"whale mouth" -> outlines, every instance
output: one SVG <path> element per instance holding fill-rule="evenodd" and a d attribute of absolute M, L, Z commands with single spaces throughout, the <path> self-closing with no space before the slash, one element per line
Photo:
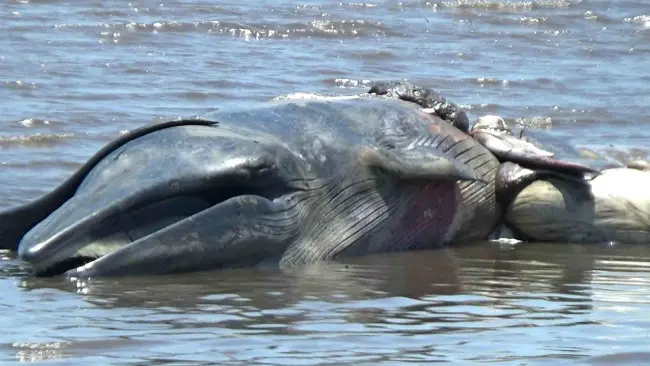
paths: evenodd
<path fill-rule="evenodd" d="M 28 246 L 24 239 L 19 248 L 19 256 L 31 264 L 32 272 L 37 276 L 45 277 L 62 275 L 68 271 L 81 267 L 135 242 L 139 239 L 148 235 L 154 235 L 161 230 L 175 223 L 186 219 L 208 207 L 207 202 L 202 199 L 189 196 L 181 196 L 143 205 L 119 214 L 119 217 L 110 217 L 103 220 L 81 220 L 53 234 L 46 240 Z M 62 237 L 67 233 L 73 233 L 66 239 Z"/>
<path fill-rule="evenodd" d="M 37 264 L 32 264 L 32 269 L 35 276 L 42 277 L 53 277 L 62 275 L 71 270 L 77 269 L 82 267 L 92 262 L 98 258 L 83 256 L 75 256 L 63 260 L 48 267 L 41 267 Z"/>
<path fill-rule="evenodd" d="M 83 197 L 75 197 L 25 235 L 19 246 L 18 254 L 24 260 L 30 263 L 34 274 L 40 277 L 78 274 L 89 268 L 94 267 L 94 263 L 115 255 L 128 248 L 132 252 L 144 243 L 142 251 L 171 250 L 175 248 L 156 247 L 156 242 L 164 242 L 166 236 L 182 236 L 193 232 L 191 227 L 195 217 L 209 211 L 219 212 L 220 216 L 224 217 L 241 215 L 247 201 L 263 202 L 268 206 L 274 206 L 274 196 L 263 193 L 257 188 L 236 186 L 218 189 L 219 193 L 203 192 L 186 192 L 182 195 L 165 198 L 148 197 L 138 200 L 128 197 L 97 210 L 86 216 L 75 215 L 74 210 L 84 201 Z M 131 261 L 127 256 L 119 256 L 121 261 Z M 119 267 L 121 263 L 114 263 L 113 267 Z M 232 222 L 231 227 L 237 226 L 237 222 Z M 80 218 L 70 220 L 71 215 Z M 248 207 L 255 211 L 256 207 L 252 206 Z M 256 212 L 247 212 L 254 216 Z"/>

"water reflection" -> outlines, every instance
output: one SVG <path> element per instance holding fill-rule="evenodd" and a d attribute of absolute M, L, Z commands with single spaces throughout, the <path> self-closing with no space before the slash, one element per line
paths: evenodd
<path fill-rule="evenodd" d="M 225 363 L 261 361 L 278 364 L 310 355 L 323 359 L 333 357 L 340 362 L 374 362 L 383 358 L 393 361 L 455 361 L 483 360 L 500 361 L 579 358 L 601 353 L 602 344 L 638 342 L 626 327 L 650 326 L 649 322 L 639 323 L 639 318 L 646 318 L 650 297 L 645 290 L 650 279 L 649 249 L 643 246 L 598 247 L 563 244 L 521 244 L 513 247 L 487 243 L 478 243 L 453 249 L 372 256 L 320 263 L 290 270 L 238 270 L 171 276 L 95 279 L 81 282 L 33 278 L 23 272 L 3 272 L 2 276 L 18 276 L 22 299 L 19 308 L 56 314 L 39 318 L 39 322 L 50 321 L 50 329 L 36 337 L 23 333 L 11 348 L 26 359 L 40 355 L 87 358 L 98 346 L 89 340 L 107 342 L 106 352 L 127 355 L 138 345 L 146 344 L 177 361 L 189 361 L 187 352 L 170 357 L 168 353 L 182 343 L 200 344 L 206 349 L 193 356 L 206 361 L 217 348 Z M 619 351 L 607 356 L 616 358 Z"/>
<path fill-rule="evenodd" d="M 265 299 L 260 303 L 274 303 L 270 299 L 281 297 L 286 301 L 288 293 L 297 297 L 312 296 L 332 300 L 344 297 L 359 299 L 386 296 L 397 296 L 415 299 L 466 293 L 477 293 L 498 297 L 517 292 L 551 292 L 570 295 L 584 295 L 592 276 L 596 264 L 613 265 L 617 261 L 606 261 L 607 257 L 623 261 L 647 258 L 649 250 L 642 246 L 628 246 L 608 247 L 561 244 L 522 244 L 511 246 L 492 243 L 478 243 L 459 247 L 427 252 L 412 252 L 349 258 L 334 262 L 322 262 L 287 270 L 265 269 L 246 269 L 166 276 L 111 278 L 72 282 L 62 280 L 26 277 L 21 286 L 28 290 L 50 287 L 83 294 L 88 301 L 102 299 L 101 303 L 112 303 L 115 307 L 156 305 L 193 306 L 195 300 L 209 294 L 228 293 L 253 298 L 260 295 Z M 6 269 L 11 274 L 25 273 L 24 269 L 17 266 Z M 197 295 L 183 298 L 174 296 L 175 292 L 190 293 Z"/>

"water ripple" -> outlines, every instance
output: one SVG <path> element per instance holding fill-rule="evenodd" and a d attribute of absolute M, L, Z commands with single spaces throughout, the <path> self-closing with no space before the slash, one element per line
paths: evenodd
<path fill-rule="evenodd" d="M 567 8 L 572 4 L 568 1 L 562 0 L 549 0 L 527 1 L 509 1 L 487 0 L 456 0 L 452 1 L 443 1 L 442 3 L 445 7 L 465 9 L 478 9 L 502 11 L 522 11 L 544 9 L 563 9 Z"/>
<path fill-rule="evenodd" d="M 650 16 L 645 14 L 640 15 L 631 17 L 627 17 L 623 20 L 626 22 L 642 25 L 645 28 L 650 28 Z"/>
<path fill-rule="evenodd" d="M 3 88 L 16 90 L 27 89 L 35 89 L 39 87 L 37 83 L 35 82 L 27 82 L 20 80 L 12 80 L 14 81 L 2 80 L 4 81 L 0 81 L 0 86 Z"/>
<path fill-rule="evenodd" d="M 15 145 L 36 146 L 42 146 L 40 147 L 50 146 L 66 142 L 75 136 L 73 133 L 56 133 L 52 134 L 36 133 L 36 134 L 13 136 L 0 136 L 0 148 L 7 148 Z"/>
<path fill-rule="evenodd" d="M 141 38 L 135 38 L 130 34 L 154 35 L 160 33 L 204 33 L 239 37 L 249 40 L 298 38 L 381 37 L 405 37 L 406 35 L 394 28 L 386 26 L 381 22 L 361 19 L 318 19 L 307 22 L 291 22 L 283 24 L 271 23 L 250 23 L 246 24 L 237 22 L 217 20 L 198 20 L 190 22 L 173 20 L 168 22 L 164 20 L 147 23 L 130 22 L 121 24 L 106 23 L 95 25 L 90 25 L 83 23 L 70 24 L 66 23 L 53 25 L 55 29 L 60 31 L 69 30 L 74 32 L 100 29 L 100 43 L 110 42 L 114 43 L 125 42 L 134 42 Z M 21 29 L 11 28 L 15 31 L 21 31 Z"/>
<path fill-rule="evenodd" d="M 335 86 L 341 88 L 357 88 L 368 87 L 373 84 L 373 80 L 359 80 L 343 78 L 338 78 L 334 79 L 329 79 L 325 80 L 326 84 Z"/>

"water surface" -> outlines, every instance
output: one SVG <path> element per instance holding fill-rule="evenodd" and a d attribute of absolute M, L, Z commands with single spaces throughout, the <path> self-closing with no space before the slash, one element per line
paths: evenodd
<path fill-rule="evenodd" d="M 337 1 L 115 1 L 9 0 L 0 4 L 0 191 L 3 209 L 24 203 L 46 192 L 65 179 L 96 150 L 122 132 L 150 122 L 203 114 L 218 108 L 257 101 L 292 92 L 350 94 L 365 91 L 374 81 L 406 79 L 435 89 L 467 109 L 472 120 L 485 113 L 498 114 L 519 125 L 549 129 L 557 136 L 620 158 L 646 157 L 650 131 L 650 15 L 643 1 L 486 0 L 341 2 Z M 614 363 L 644 364 L 650 360 L 649 334 L 648 253 L 644 246 L 611 247 L 532 244 L 509 247 L 481 243 L 451 250 L 361 258 L 341 263 L 324 263 L 291 272 L 249 270 L 153 278 L 97 280 L 86 283 L 34 279 L 10 253 L 4 253 L 0 265 L 0 358 L 1 362 L 48 360 L 52 363 L 120 363 L 149 364 L 175 360 L 179 364 L 389 364 L 449 361 L 460 364 L 491 361 L 505 364 Z"/>

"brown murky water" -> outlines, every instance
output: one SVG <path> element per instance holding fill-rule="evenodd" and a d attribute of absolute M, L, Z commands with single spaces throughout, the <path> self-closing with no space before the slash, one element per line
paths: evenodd
<path fill-rule="evenodd" d="M 527 126 L 546 128 L 576 144 L 624 156 L 646 156 L 650 132 L 650 15 L 643 1 L 484 0 L 339 2 L 335 1 L 139 1 L 93 0 L 78 2 L 51 0 L 9 0 L 0 5 L 0 196 L 2 208 L 22 204 L 53 188 L 95 151 L 121 132 L 154 121 L 200 114 L 219 108 L 297 91 L 342 94 L 358 93 L 377 80 L 407 79 L 434 88 L 469 110 L 471 118 L 492 112 Z M 9 253 L 0 254 L 0 362 L 49 360 L 49 364 L 267 364 L 334 365 L 392 364 L 448 361 L 460 364 L 495 362 L 502 364 L 647 364 L 650 360 L 650 290 L 650 257 L 646 246 L 589 246 L 527 244 L 511 247 L 484 243 L 451 250 L 366 257 L 339 263 L 323 263 L 290 272 L 247 270 L 165 277 L 99 280 L 81 283 L 30 278 L 27 269 Z"/>

